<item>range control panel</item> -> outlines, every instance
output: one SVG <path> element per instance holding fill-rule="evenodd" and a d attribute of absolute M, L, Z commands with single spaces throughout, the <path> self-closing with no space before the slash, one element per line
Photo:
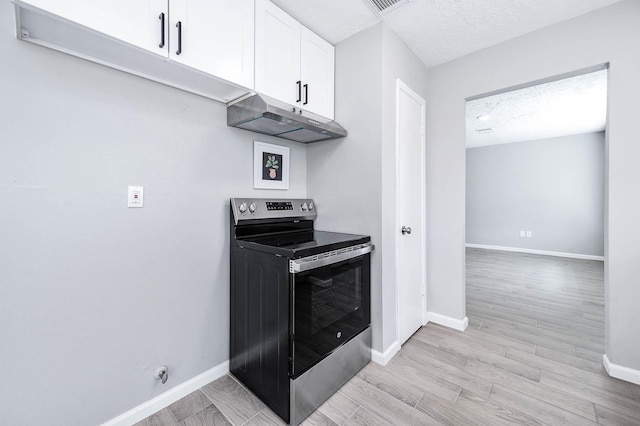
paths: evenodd
<path fill-rule="evenodd" d="M 262 220 L 286 218 L 313 220 L 317 217 L 315 202 L 311 199 L 267 199 L 231 198 L 230 202 L 233 215 L 236 224 L 241 221 L 248 220 Z"/>
<path fill-rule="evenodd" d="M 294 210 L 293 205 L 291 201 L 283 202 L 279 202 L 267 201 L 266 204 L 267 211 L 280 210 Z"/>

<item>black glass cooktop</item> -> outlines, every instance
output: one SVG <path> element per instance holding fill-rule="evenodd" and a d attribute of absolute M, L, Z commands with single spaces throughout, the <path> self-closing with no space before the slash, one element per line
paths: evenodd
<path fill-rule="evenodd" d="M 370 237 L 368 236 L 322 231 L 306 231 L 287 233 L 283 233 L 275 235 L 265 235 L 254 237 L 246 237 L 236 240 L 238 245 L 269 253 L 279 254 L 286 257 L 295 258 L 305 257 L 355 245 L 365 243 L 370 241 Z"/>

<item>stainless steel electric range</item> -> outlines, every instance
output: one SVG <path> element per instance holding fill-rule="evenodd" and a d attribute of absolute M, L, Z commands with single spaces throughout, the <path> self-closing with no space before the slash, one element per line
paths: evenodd
<path fill-rule="evenodd" d="M 312 199 L 255 199 L 231 198 L 230 257 L 231 262 L 230 285 L 230 371 L 287 423 L 296 425 L 301 422 L 371 360 L 370 299 L 370 253 L 374 248 L 368 236 L 318 231 L 314 229 L 316 206 Z"/>

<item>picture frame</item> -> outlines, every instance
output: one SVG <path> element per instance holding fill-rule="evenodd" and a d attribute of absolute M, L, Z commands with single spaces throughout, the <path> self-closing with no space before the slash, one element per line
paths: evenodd
<path fill-rule="evenodd" d="M 288 147 L 266 143 L 258 141 L 254 141 L 254 188 L 259 189 L 270 189 L 287 190 L 289 187 L 289 160 L 290 150 Z"/>

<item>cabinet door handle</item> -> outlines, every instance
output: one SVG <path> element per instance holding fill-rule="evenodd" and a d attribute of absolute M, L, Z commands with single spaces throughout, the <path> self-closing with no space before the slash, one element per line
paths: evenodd
<path fill-rule="evenodd" d="M 178 21 L 176 25 L 176 26 L 178 30 L 178 44 L 176 52 L 176 55 L 180 55 L 182 52 L 182 22 L 180 21 Z"/>
<path fill-rule="evenodd" d="M 165 15 L 164 13 L 160 13 L 159 18 L 161 25 L 161 36 L 159 46 L 159 48 L 163 48 L 165 45 Z"/>
<path fill-rule="evenodd" d="M 301 92 L 301 81 L 297 81 L 296 83 L 297 87 L 298 97 L 296 101 L 296 102 L 300 102 L 301 100 L 302 95 Z"/>
<path fill-rule="evenodd" d="M 308 84 L 304 84 L 304 100 L 303 105 L 307 105 L 308 103 Z"/>

